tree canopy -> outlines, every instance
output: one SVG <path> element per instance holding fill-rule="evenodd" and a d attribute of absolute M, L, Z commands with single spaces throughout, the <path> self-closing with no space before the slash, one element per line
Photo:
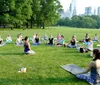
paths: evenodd
<path fill-rule="evenodd" d="M 24 25 L 28 26 L 26 27 L 31 26 L 31 27 L 35 25 L 36 25 L 36 26 L 45 28 L 46 25 L 52 25 L 56 23 L 60 16 L 59 12 L 62 11 L 62 6 L 60 4 L 59 0 L 0 0 L 0 25 L 3 26 L 1 25 L 5 26 L 5 25 L 7 26 L 20 27 Z"/>
<path fill-rule="evenodd" d="M 100 16 L 96 15 L 88 16 L 78 16 L 76 15 L 71 18 L 72 19 L 66 18 L 62 18 L 58 21 L 57 25 L 64 26 L 78 27 L 81 28 L 100 28 Z"/>

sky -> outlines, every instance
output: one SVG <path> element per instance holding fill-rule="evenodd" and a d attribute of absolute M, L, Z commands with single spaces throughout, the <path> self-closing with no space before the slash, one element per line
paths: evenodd
<path fill-rule="evenodd" d="M 100 0 L 76 0 L 76 4 L 77 14 L 83 14 L 85 11 L 85 7 L 92 6 L 92 7 L 97 9 L 98 6 L 100 6 Z M 68 11 L 66 10 L 69 9 L 69 6 L 72 0 L 60 0 L 61 4 L 63 7 L 64 11 Z"/>

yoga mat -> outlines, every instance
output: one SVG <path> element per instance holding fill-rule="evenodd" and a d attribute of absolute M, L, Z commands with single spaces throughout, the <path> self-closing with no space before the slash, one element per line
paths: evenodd
<path fill-rule="evenodd" d="M 85 69 L 78 66 L 74 64 L 69 64 L 61 66 L 63 69 L 71 73 L 76 76 L 77 73 L 80 73 L 84 71 Z M 89 71 L 88 73 L 82 75 L 89 77 L 88 76 L 90 75 Z M 93 83 L 87 82 L 91 85 L 94 85 Z M 96 85 L 100 85 L 100 83 L 96 83 L 98 84 L 95 84 Z"/>

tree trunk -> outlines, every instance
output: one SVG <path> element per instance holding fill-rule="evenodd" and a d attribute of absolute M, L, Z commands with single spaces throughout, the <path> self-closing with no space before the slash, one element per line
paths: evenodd
<path fill-rule="evenodd" d="M 29 26 L 27 22 L 26 25 L 27 29 Z"/>
<path fill-rule="evenodd" d="M 34 27 L 31 25 L 33 25 L 32 18 L 31 16 L 30 24 L 30 28 Z"/>
<path fill-rule="evenodd" d="M 3 24 L 3 28 L 5 28 L 5 24 Z"/>
<path fill-rule="evenodd" d="M 43 29 L 45 29 L 45 26 L 43 21 Z"/>
<path fill-rule="evenodd" d="M 15 27 L 18 28 L 17 22 Z"/>

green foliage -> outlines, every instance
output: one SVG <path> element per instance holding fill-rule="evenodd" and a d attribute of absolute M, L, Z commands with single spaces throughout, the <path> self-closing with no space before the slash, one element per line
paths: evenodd
<path fill-rule="evenodd" d="M 43 26 L 44 29 L 45 25 L 52 25 L 56 23 L 59 18 L 59 12 L 61 11 L 62 7 L 60 4 L 59 0 L 0 0 L 0 22 L 1 26 L 3 24 L 9 25 L 8 24 L 18 27 L 19 27 L 25 24 L 30 25 L 31 25 L 32 28 L 32 25 L 38 24 L 36 25 L 39 27 Z"/>
<path fill-rule="evenodd" d="M 80 16 L 75 15 L 75 17 L 74 15 L 71 19 L 67 18 L 63 18 L 58 21 L 57 25 L 64 26 L 78 27 L 79 27 L 82 28 L 80 27 L 87 28 L 100 28 L 100 16 L 95 15 L 89 16 L 82 16 L 84 17 Z"/>
<path fill-rule="evenodd" d="M 60 16 L 59 13 L 61 10 L 62 6 L 61 6 L 59 1 L 57 0 L 37 0 L 39 1 L 33 0 L 32 11 L 33 9 L 33 16 L 31 18 L 31 24 L 33 19 L 34 20 L 33 23 L 34 21 L 36 25 L 37 23 L 38 28 L 39 27 L 43 26 L 43 29 L 45 25 L 52 25 L 56 23 Z"/>

